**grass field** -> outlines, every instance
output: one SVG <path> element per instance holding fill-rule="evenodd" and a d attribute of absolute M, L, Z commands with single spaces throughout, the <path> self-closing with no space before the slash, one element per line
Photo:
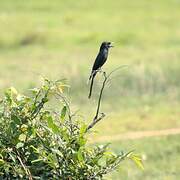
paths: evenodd
<path fill-rule="evenodd" d="M 138 140 L 135 140 L 131 141 L 131 140 L 124 142 L 125 141 L 114 143 L 113 143 L 112 147 L 117 153 L 122 147 L 126 147 L 128 149 L 138 149 L 144 160 L 144 165 L 145 169 L 143 170 L 138 169 L 132 162 L 124 162 L 120 167 L 117 172 L 115 172 L 110 176 L 106 178 L 109 179 L 117 179 L 117 180 L 121 179 L 126 180 L 126 179 L 135 180 L 139 179 L 152 180 L 152 179 L 159 180 L 176 180 L 180 178 L 180 161 L 178 161 L 178 155 L 180 152 L 180 145 L 178 141 L 179 141 L 180 135 L 175 136 L 150 138 L 146 138 Z"/>
<path fill-rule="evenodd" d="M 88 114 L 88 120 L 92 119 L 96 104 L 96 98 L 98 94 L 102 78 L 98 76 L 95 84 L 96 90 L 91 101 L 87 100 L 88 91 L 87 80 L 100 43 L 105 40 L 113 41 L 115 46 L 110 53 L 108 61 L 103 69 L 109 72 L 116 67 L 126 64 L 130 67 L 117 73 L 105 91 L 102 107 L 102 111 L 107 113 L 107 117 L 97 127 L 98 133 L 94 136 L 113 135 L 130 131 L 166 129 L 180 127 L 180 79 L 179 81 L 180 73 L 180 21 L 179 23 L 180 15 L 179 10 L 180 2 L 177 0 L 154 0 L 150 1 L 142 0 L 131 1 L 119 0 L 104 0 L 88 1 L 80 0 L 76 1 L 70 0 L 54 0 L 50 2 L 47 0 L 32 0 L 28 1 L 20 0 L 0 0 L 0 80 L 1 94 L 8 86 L 14 86 L 22 92 L 29 88 L 39 84 L 42 76 L 54 79 L 68 78 L 71 88 L 70 92 L 73 109 L 78 110 L 80 115 Z M 177 158 L 179 151 L 178 140 L 178 136 L 166 137 L 168 138 L 147 139 L 123 142 L 116 142 L 113 148 L 118 151 L 119 146 L 131 149 L 131 144 L 133 144 L 135 149 L 139 150 L 155 159 L 146 162 L 147 166 L 145 172 L 136 171 L 134 167 L 128 165 L 128 173 L 131 173 L 123 179 L 140 179 L 178 179 L 177 167 L 176 163 L 180 164 Z M 169 163 L 169 159 L 173 174 L 167 172 Z M 118 179 L 119 175 L 116 174 L 113 179 Z M 158 149 L 150 148 L 158 145 Z M 170 148 L 166 151 L 167 145 Z M 175 147 L 177 150 L 173 151 Z M 161 154 L 163 157 L 161 161 Z"/>

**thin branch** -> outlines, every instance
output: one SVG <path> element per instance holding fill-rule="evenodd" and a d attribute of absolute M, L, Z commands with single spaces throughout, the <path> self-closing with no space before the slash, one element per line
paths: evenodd
<path fill-rule="evenodd" d="M 86 132 L 90 129 L 94 127 L 97 123 L 105 117 L 105 114 L 103 113 L 102 112 L 100 118 L 99 116 L 99 112 L 100 110 L 102 97 L 104 89 L 107 83 L 108 82 L 111 75 L 118 70 L 125 67 L 128 67 L 128 65 L 123 65 L 121 66 L 120 66 L 112 71 L 107 75 L 106 76 L 106 72 L 103 72 L 104 79 L 102 85 L 99 96 L 98 101 L 98 103 L 96 113 L 94 118 L 93 119 L 93 120 L 88 126 L 86 130 Z"/>
<path fill-rule="evenodd" d="M 29 180 L 33 180 L 32 176 L 30 171 L 23 162 L 23 160 L 22 160 L 19 152 L 15 149 L 15 151 L 17 155 L 17 157 L 20 163 L 27 175 Z"/>
<path fill-rule="evenodd" d="M 103 72 L 104 78 L 104 79 L 100 93 L 98 101 L 98 104 L 96 114 L 94 118 L 94 121 L 98 118 L 100 106 L 101 105 L 101 101 L 103 92 L 107 79 L 106 72 Z"/>
<path fill-rule="evenodd" d="M 115 76 L 113 76 L 112 75 L 113 74 L 118 70 L 124 68 L 128 67 L 127 68 L 130 66 L 128 65 L 123 65 L 125 66 L 121 66 L 117 68 L 113 71 L 112 72 L 108 79 L 106 82 L 107 83 L 111 82 L 114 78 L 117 78 L 121 76 L 119 74 Z M 110 76 L 112 76 L 111 79 Z"/>
<path fill-rule="evenodd" d="M 93 120 L 89 126 L 87 128 L 86 132 L 90 129 L 94 127 L 99 121 L 105 117 L 105 114 L 103 113 L 100 114 L 102 115 L 98 118 Z"/>
<path fill-rule="evenodd" d="M 127 67 L 129 67 L 129 65 L 123 65 L 118 67 L 112 71 L 107 75 L 107 79 L 115 72 L 120 69 Z"/>
<path fill-rule="evenodd" d="M 97 110 L 94 118 L 91 124 L 88 126 L 86 131 L 87 131 L 93 127 L 96 125 L 94 124 L 96 124 L 102 119 L 105 117 L 105 114 L 103 113 L 102 112 L 100 117 L 97 116 L 99 116 L 99 112 L 101 104 L 102 97 L 104 88 L 105 88 L 106 83 L 107 79 L 106 72 L 103 72 L 104 78 L 104 79 L 100 93 L 98 101 Z"/>

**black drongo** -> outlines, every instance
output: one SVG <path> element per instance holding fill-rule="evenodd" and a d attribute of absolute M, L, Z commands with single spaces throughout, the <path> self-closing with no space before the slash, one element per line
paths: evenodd
<path fill-rule="evenodd" d="M 89 95 L 88 97 L 90 98 L 91 96 L 92 90 L 94 79 L 98 71 L 103 65 L 106 62 L 108 55 L 109 48 L 114 47 L 111 44 L 111 42 L 103 42 L 100 47 L 99 53 L 98 54 L 95 60 L 94 64 L 92 68 L 91 74 L 89 78 L 89 80 L 91 80 Z"/>

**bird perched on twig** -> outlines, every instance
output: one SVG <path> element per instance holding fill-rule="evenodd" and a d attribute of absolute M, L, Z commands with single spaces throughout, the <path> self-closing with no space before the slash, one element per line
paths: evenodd
<path fill-rule="evenodd" d="M 103 42 L 100 47 L 100 48 L 99 52 L 95 60 L 94 64 L 92 68 L 91 74 L 89 78 L 89 81 L 91 81 L 89 94 L 88 98 L 90 98 L 92 93 L 92 90 L 94 79 L 97 73 L 106 61 L 108 57 L 109 48 L 113 47 L 111 42 Z"/>

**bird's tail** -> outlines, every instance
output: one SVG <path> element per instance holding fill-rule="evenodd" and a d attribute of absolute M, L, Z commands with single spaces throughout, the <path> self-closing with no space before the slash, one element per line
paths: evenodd
<path fill-rule="evenodd" d="M 93 72 L 90 77 L 89 80 L 90 81 L 91 79 L 90 89 L 88 98 L 90 99 L 91 97 L 92 91 L 94 80 L 96 73 L 97 72 Z"/>
<path fill-rule="evenodd" d="M 88 98 L 90 99 L 91 97 L 92 91 L 94 80 L 94 75 L 91 79 L 90 89 Z"/>

